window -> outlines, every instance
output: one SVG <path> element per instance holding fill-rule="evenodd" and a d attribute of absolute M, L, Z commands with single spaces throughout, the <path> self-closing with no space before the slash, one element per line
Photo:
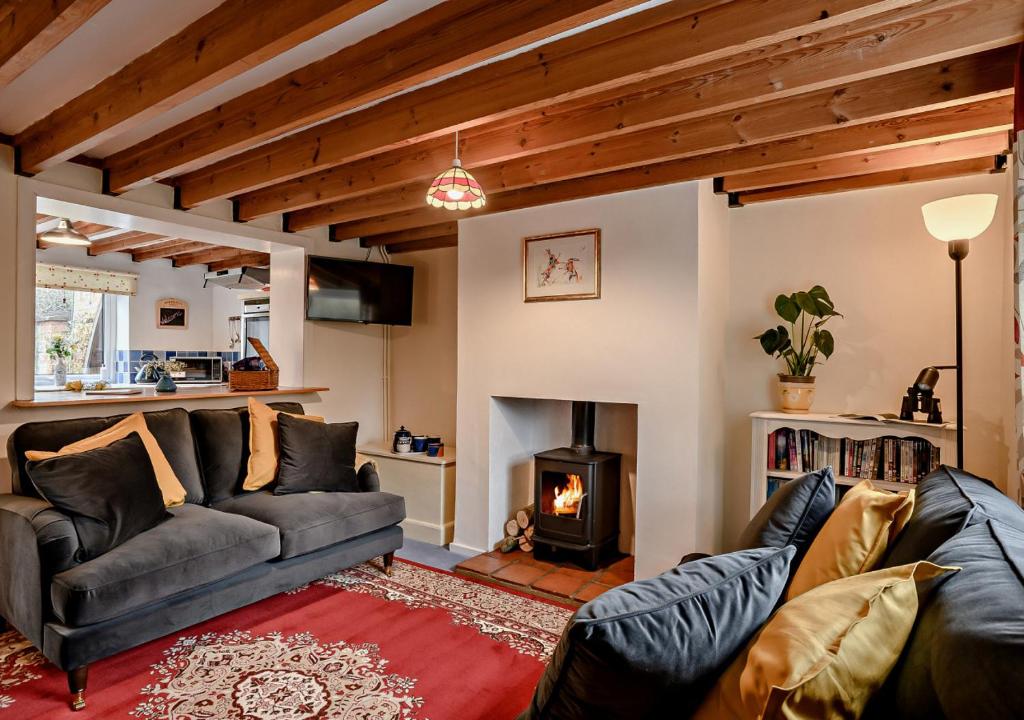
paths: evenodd
<path fill-rule="evenodd" d="M 65 360 L 68 379 L 98 380 L 111 378 L 105 368 L 114 368 L 113 357 L 116 340 L 116 296 L 97 292 L 36 287 L 35 385 L 40 386 L 52 385 L 55 359 L 50 356 L 48 349 L 55 338 L 62 337 L 71 350 L 71 357 Z"/>

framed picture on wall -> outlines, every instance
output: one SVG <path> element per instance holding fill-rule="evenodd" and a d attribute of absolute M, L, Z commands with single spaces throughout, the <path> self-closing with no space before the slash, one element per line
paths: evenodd
<path fill-rule="evenodd" d="M 188 329 L 188 303 L 177 299 L 169 298 L 157 301 L 156 316 L 156 325 L 158 329 Z"/>
<path fill-rule="evenodd" d="M 600 297 L 601 286 L 600 282 L 601 258 L 600 249 L 601 231 L 597 228 L 523 238 L 523 253 L 524 302 L 595 299 Z"/>

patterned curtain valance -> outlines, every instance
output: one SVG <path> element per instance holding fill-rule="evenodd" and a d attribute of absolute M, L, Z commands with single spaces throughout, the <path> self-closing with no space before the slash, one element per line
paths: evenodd
<path fill-rule="evenodd" d="M 121 295 L 137 295 L 138 275 L 134 273 L 46 264 L 39 263 L 36 267 L 36 287 L 97 292 Z"/>

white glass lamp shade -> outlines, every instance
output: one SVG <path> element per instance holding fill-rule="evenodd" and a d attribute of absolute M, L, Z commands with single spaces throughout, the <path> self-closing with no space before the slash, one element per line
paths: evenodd
<path fill-rule="evenodd" d="M 46 243 L 51 244 L 82 246 L 87 246 L 91 245 L 91 240 L 85 235 L 75 229 L 71 221 L 66 218 L 61 218 L 56 228 L 44 232 L 40 234 L 39 238 Z"/>
<path fill-rule="evenodd" d="M 922 212 L 926 228 L 933 237 L 944 242 L 951 242 L 974 239 L 983 233 L 992 222 L 998 201 L 997 194 L 971 194 L 951 197 L 929 202 L 922 206 Z"/>

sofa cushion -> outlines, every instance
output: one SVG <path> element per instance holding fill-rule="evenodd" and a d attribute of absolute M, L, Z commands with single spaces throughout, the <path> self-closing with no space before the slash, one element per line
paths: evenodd
<path fill-rule="evenodd" d="M 57 452 L 63 447 L 104 431 L 128 417 L 124 414 L 110 417 L 100 417 L 26 423 L 16 428 L 8 439 L 8 457 L 18 459 L 13 479 L 14 491 L 18 494 L 38 496 L 27 477 L 25 451 L 32 450 Z M 203 484 L 188 412 L 181 408 L 143 413 L 147 426 L 155 437 L 176 476 L 186 491 L 186 503 L 203 504 L 205 499 Z"/>
<path fill-rule="evenodd" d="M 530 706 L 520 720 L 572 720 L 689 717 L 721 672 L 771 614 L 787 583 L 794 547 L 747 550 L 688 562 L 651 579 L 634 582 L 608 591 L 580 608 L 570 621 L 539 684 Z"/>
<path fill-rule="evenodd" d="M 167 517 L 163 499 L 146 446 L 139 433 L 133 432 L 128 436 L 98 448 L 29 462 L 27 469 L 34 486 L 44 499 L 71 519 L 80 543 L 76 559 L 84 561 L 102 555 L 162 523 Z"/>
<path fill-rule="evenodd" d="M 285 414 L 281 414 L 277 423 L 278 427 L 280 451 L 277 486 L 274 490 L 277 495 L 316 491 L 341 492 L 357 492 L 360 488 L 354 464 L 356 455 L 355 448 L 359 422 L 331 423 L 313 422 Z"/>
<path fill-rule="evenodd" d="M 1024 533 L 992 519 L 963 530 L 928 557 L 931 562 L 962 567 L 961 571 L 937 585 L 923 608 L 903 656 L 869 716 L 878 717 L 971 719 L 976 718 L 1024 718 L 1024 694 L 1019 689 L 1024 660 Z"/>
<path fill-rule="evenodd" d="M 883 562 L 885 567 L 905 564 L 926 558 L 944 543 L 965 528 L 973 524 L 982 523 L 990 518 L 997 519 L 1024 532 L 1024 512 L 1011 500 L 988 481 L 959 469 L 942 466 L 921 481 L 917 486 L 915 508 L 908 524 L 896 540 Z"/>
<path fill-rule="evenodd" d="M 306 493 L 277 496 L 265 490 L 226 499 L 216 505 L 217 510 L 246 516 L 279 528 L 281 544 L 280 559 L 287 559 L 399 523 L 406 518 L 404 498 L 389 493 L 377 492 L 353 493 Z"/>
<path fill-rule="evenodd" d="M 231 497 L 240 492 L 247 473 L 250 422 L 247 407 L 226 409 L 204 409 L 191 411 L 190 417 L 208 503 L 214 504 Z M 304 413 L 300 403 L 281 402 L 268 404 L 275 410 L 298 414 Z"/>
<path fill-rule="evenodd" d="M 739 540 L 739 549 L 752 549 L 762 547 L 782 547 L 792 545 L 797 549 L 790 571 L 795 571 L 817 534 L 835 507 L 835 480 L 831 466 L 783 483 L 772 495 L 743 531 Z"/>
<path fill-rule="evenodd" d="M 279 537 L 277 529 L 251 519 L 198 506 L 186 504 L 169 510 L 172 517 L 154 528 L 138 535 L 108 553 L 55 575 L 51 584 L 51 597 L 55 615 L 68 626 L 80 626 L 102 621 L 192 588 L 216 581 L 259 563 L 276 557 L 280 553 Z"/>
<path fill-rule="evenodd" d="M 250 396 L 248 400 L 249 434 L 249 455 L 247 461 L 247 473 L 241 489 L 247 491 L 253 491 L 261 489 L 277 480 L 280 456 L 278 419 L 281 414 L 290 417 L 299 417 L 313 422 L 324 423 L 324 418 L 319 416 L 293 415 L 275 410 Z"/>

